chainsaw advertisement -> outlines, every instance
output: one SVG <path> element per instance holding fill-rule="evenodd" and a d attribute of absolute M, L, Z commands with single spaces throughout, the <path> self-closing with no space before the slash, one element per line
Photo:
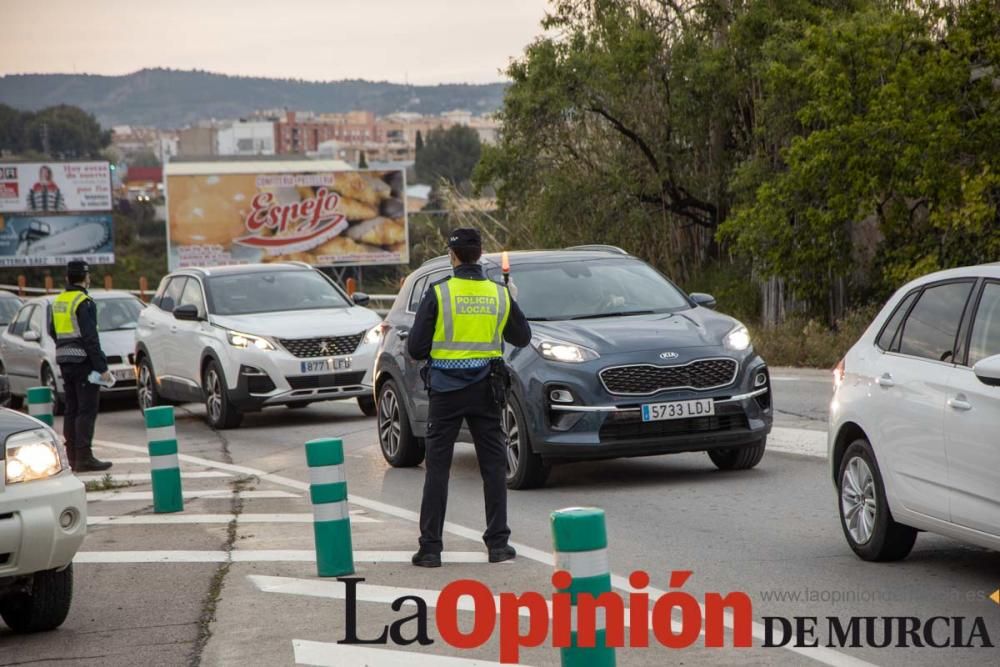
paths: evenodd
<path fill-rule="evenodd" d="M 0 215 L 0 268 L 19 267 L 63 266 L 72 259 L 82 259 L 91 264 L 114 264 L 113 240 L 113 220 L 110 214 L 70 215 L 47 216 L 25 215 Z"/>

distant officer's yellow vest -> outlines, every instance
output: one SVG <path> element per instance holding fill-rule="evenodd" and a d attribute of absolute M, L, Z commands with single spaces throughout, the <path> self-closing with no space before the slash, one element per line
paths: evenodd
<path fill-rule="evenodd" d="M 507 288 L 490 280 L 473 280 L 453 278 L 434 286 L 437 302 L 437 317 L 430 358 L 437 360 L 458 360 L 498 358 L 502 356 L 502 333 L 510 313 L 510 297 Z"/>
<path fill-rule="evenodd" d="M 64 291 L 55 298 L 52 308 L 53 327 L 58 341 L 65 341 L 81 338 L 81 333 L 76 313 L 79 306 L 91 297 L 80 291 Z"/>

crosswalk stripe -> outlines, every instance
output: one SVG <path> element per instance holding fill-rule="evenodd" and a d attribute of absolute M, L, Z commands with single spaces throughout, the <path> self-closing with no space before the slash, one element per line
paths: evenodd
<path fill-rule="evenodd" d="M 296 664 L 314 667 L 340 667 L 344 665 L 365 665 L 369 667 L 435 667 L 439 665 L 443 667 L 501 667 L 501 663 L 481 660 L 436 655 L 397 650 L 371 648 L 295 639 L 293 643 Z"/>
<path fill-rule="evenodd" d="M 155 550 L 133 551 L 88 551 L 78 552 L 74 559 L 74 563 L 101 564 L 124 563 L 212 563 L 225 562 L 230 558 L 234 562 L 315 562 L 316 558 L 315 550 L 271 550 L 237 549 L 229 553 L 219 550 Z M 354 551 L 355 562 L 386 563 L 399 563 L 408 562 L 413 552 L 405 551 Z M 445 552 L 442 557 L 444 562 L 457 563 L 487 563 L 485 554 L 477 552 Z M 436 601 L 437 592 L 421 591 L 425 593 L 433 593 Z M 385 601 L 391 602 L 394 598 Z"/>
<path fill-rule="evenodd" d="M 88 525 L 145 525 L 168 524 L 227 524 L 234 518 L 234 514 L 160 514 L 152 515 L 90 516 Z M 262 514 L 253 514 L 241 513 L 238 518 L 238 523 L 313 523 L 314 519 L 312 513 Z M 353 524 L 368 523 L 381 523 L 380 520 L 359 514 L 351 513 L 350 519 Z"/>
<path fill-rule="evenodd" d="M 104 491 L 86 493 L 88 502 L 107 501 L 125 501 L 152 500 L 152 491 L 125 492 Z M 233 491 L 228 489 L 203 490 L 201 491 L 195 490 L 184 493 L 184 500 L 190 500 L 199 498 L 206 499 L 222 499 L 233 496 Z M 240 497 L 245 499 L 276 498 L 299 498 L 298 494 L 281 491 L 240 491 Z"/>
<path fill-rule="evenodd" d="M 139 482 L 151 480 L 151 473 L 143 472 L 135 473 L 110 473 L 112 482 Z M 232 474 L 220 471 L 211 471 L 189 472 L 182 471 L 182 478 L 191 479 L 230 478 Z M 84 474 L 75 476 L 83 482 L 94 481 L 101 481 L 105 478 L 107 474 Z"/>

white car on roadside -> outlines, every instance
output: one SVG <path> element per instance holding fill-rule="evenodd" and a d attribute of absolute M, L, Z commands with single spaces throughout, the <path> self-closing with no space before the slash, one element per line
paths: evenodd
<path fill-rule="evenodd" d="M 0 558 L 0 617 L 14 632 L 32 632 L 50 630 L 62 624 L 70 610 L 73 588 L 72 561 L 85 536 L 87 519 L 84 484 L 73 475 L 63 455 L 63 448 L 58 437 L 52 429 L 36 419 L 12 410 L 0 409 Z"/>
<path fill-rule="evenodd" d="M 178 270 L 164 278 L 151 302 L 138 321 L 135 350 L 140 409 L 170 402 L 205 402 L 208 423 L 215 428 L 237 428 L 244 414 L 271 406 L 304 407 L 312 402 L 356 398 L 363 413 L 375 415 L 372 373 L 381 317 L 363 306 L 369 301 L 367 295 L 356 293 L 350 298 L 334 281 L 309 265 L 298 263 L 275 263 Z"/>
<path fill-rule="evenodd" d="M 55 294 L 28 300 L 22 304 L 15 317 L 0 335 L 0 372 L 8 374 L 13 405 L 19 405 L 30 387 L 47 386 L 53 391 L 53 410 L 56 415 L 62 414 L 63 383 L 56 360 L 56 344 L 49 332 L 49 324 Z M 102 388 L 102 394 L 117 395 L 131 395 L 135 390 L 135 373 L 131 356 L 134 346 L 134 332 L 144 304 L 136 297 L 126 291 L 110 290 L 94 290 L 89 293 L 95 301 L 100 342 L 108 362 L 108 366 L 116 381 L 112 388 Z"/>
<path fill-rule="evenodd" d="M 1000 551 L 1000 358 L 1000 263 L 942 271 L 913 281 L 897 291 L 835 370 L 835 392 L 831 406 L 828 451 L 845 536 L 852 549 L 865 560 L 893 560 L 905 557 L 912 549 L 918 530 L 931 532 Z"/>

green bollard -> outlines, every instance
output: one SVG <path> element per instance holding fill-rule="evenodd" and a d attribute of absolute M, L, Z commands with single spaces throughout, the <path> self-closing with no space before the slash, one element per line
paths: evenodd
<path fill-rule="evenodd" d="M 169 513 L 183 511 L 183 501 L 181 477 L 179 466 L 178 448 L 174 422 L 174 409 L 170 405 L 145 409 L 145 415 L 153 494 L 154 513 Z"/>
<path fill-rule="evenodd" d="M 51 427 L 54 423 L 53 412 L 53 398 L 51 389 L 48 387 L 34 387 L 27 390 L 27 400 L 28 414 Z"/>
<path fill-rule="evenodd" d="M 551 523 L 556 560 L 556 569 L 569 572 L 572 578 L 569 588 L 557 591 L 571 593 L 572 618 L 577 619 L 577 595 L 587 592 L 595 597 L 612 590 L 607 551 L 607 540 L 604 511 L 597 508 L 568 508 L 551 513 Z M 616 660 L 614 648 L 606 646 L 606 631 L 602 615 L 598 615 L 595 634 L 596 638 L 595 646 L 590 648 L 578 647 L 575 619 L 571 636 L 571 647 L 561 648 L 561 667 L 614 667 Z"/>
<path fill-rule="evenodd" d="M 314 532 L 318 575 L 322 577 L 334 577 L 354 573 L 354 566 L 350 523 L 347 499 L 347 488 L 344 464 L 343 445 L 341 439 L 316 439 L 305 443 L 307 461 L 310 475 L 310 493 L 314 516 Z"/>

